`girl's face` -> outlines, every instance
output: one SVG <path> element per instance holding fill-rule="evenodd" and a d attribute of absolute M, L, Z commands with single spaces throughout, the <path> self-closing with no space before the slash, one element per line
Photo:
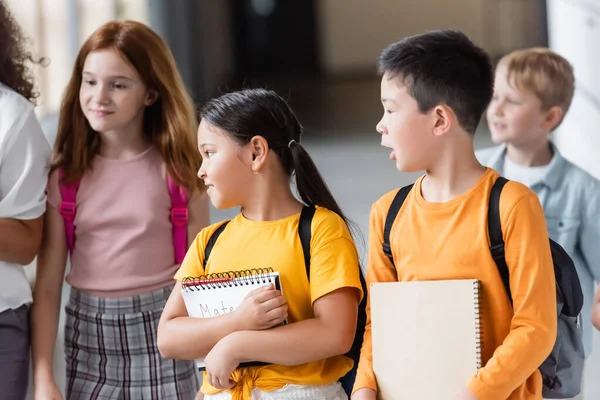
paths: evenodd
<path fill-rule="evenodd" d="M 212 203 L 217 209 L 226 209 L 244 204 L 246 195 L 251 191 L 249 186 L 253 176 L 251 166 L 242 160 L 252 160 L 250 146 L 240 146 L 222 130 L 202 120 L 198 129 L 198 147 L 203 160 L 202 165 L 198 173 L 199 178 L 203 179 Z"/>
<path fill-rule="evenodd" d="M 90 52 L 85 61 L 82 76 L 82 81 L 79 94 L 80 104 L 84 115 L 93 129 L 100 133 L 116 132 L 121 133 L 130 133 L 134 131 L 141 131 L 145 106 L 150 106 L 155 99 L 153 91 L 148 90 L 134 67 L 124 60 L 119 53 L 111 49 Z"/>

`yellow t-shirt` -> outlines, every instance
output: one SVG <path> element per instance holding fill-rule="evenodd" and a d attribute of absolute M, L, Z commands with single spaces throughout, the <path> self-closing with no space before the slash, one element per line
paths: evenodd
<path fill-rule="evenodd" d="M 314 317 L 312 304 L 321 297 L 343 287 L 357 288 L 362 293 L 359 276 L 358 255 L 351 235 L 344 221 L 336 214 L 328 209 L 317 207 L 312 223 L 310 283 L 306 274 L 303 252 L 298 230 L 300 214 L 274 221 L 252 221 L 239 214 L 227 225 L 212 250 L 205 271 L 203 267 L 205 245 L 220 224 L 211 225 L 199 233 L 175 276 L 177 280 L 213 273 L 264 268 L 271 268 L 280 273 L 281 285 L 289 307 L 288 322 L 292 323 Z M 232 378 L 237 382 L 233 390 L 234 398 L 242 398 L 242 392 L 254 387 L 264 390 L 275 390 L 287 384 L 310 385 L 321 385 L 333 383 L 346 374 L 353 366 L 353 361 L 347 357 L 341 355 L 296 366 L 271 365 L 238 369 Z M 204 379 L 202 391 L 207 394 L 219 392 Z"/>

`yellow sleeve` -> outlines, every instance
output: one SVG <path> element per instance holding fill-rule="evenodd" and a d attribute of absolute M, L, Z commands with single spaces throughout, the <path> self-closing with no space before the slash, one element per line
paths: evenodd
<path fill-rule="evenodd" d="M 397 274 L 395 268 L 389 259 L 384 253 L 382 247 L 385 218 L 389 207 L 389 202 L 376 202 L 371 209 L 369 227 L 368 261 L 367 276 L 367 287 L 376 282 L 390 282 L 397 281 Z M 369 388 L 377 391 L 377 386 L 376 379 L 373 371 L 372 360 L 372 338 L 371 325 L 370 298 L 368 298 L 366 312 L 367 317 L 362 349 L 353 391 L 354 392 L 362 388 Z"/>
<path fill-rule="evenodd" d="M 514 315 L 511 322 L 510 332 L 488 362 L 468 384 L 469 389 L 481 400 L 505 399 L 534 373 L 550 353 L 556 340 L 557 325 L 556 295 L 554 271 L 545 219 L 542 208 L 537 197 L 532 191 L 516 199 L 511 207 L 504 207 L 501 200 L 501 209 L 507 210 L 506 215 L 502 217 L 506 260 L 510 274 L 510 285 L 513 301 Z"/>
<path fill-rule="evenodd" d="M 313 303 L 321 297 L 338 289 L 346 287 L 358 288 L 361 300 L 363 295 L 360 280 L 360 273 L 358 255 L 355 244 L 345 223 L 337 214 L 327 211 L 324 218 L 315 221 L 311 243 L 311 257 L 310 280 L 311 302 Z"/>
<path fill-rule="evenodd" d="M 210 227 L 204 229 L 198 234 L 189 248 L 179 269 L 173 278 L 180 281 L 187 277 L 198 277 L 204 274 L 203 262 L 204 260 L 204 247 L 206 232 Z"/>

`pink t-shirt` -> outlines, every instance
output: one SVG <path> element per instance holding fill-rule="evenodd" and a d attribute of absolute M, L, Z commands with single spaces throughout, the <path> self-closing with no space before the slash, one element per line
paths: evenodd
<path fill-rule="evenodd" d="M 174 261 L 174 251 L 170 218 L 171 201 L 167 185 L 165 165 L 158 151 L 153 146 L 130 160 L 110 160 L 97 155 L 93 162 L 93 169 L 83 177 L 77 195 L 75 224 L 75 243 L 71 261 L 71 270 L 66 279 L 74 288 L 96 295 L 107 297 L 129 296 L 154 290 L 173 283 L 173 277 L 178 268 Z M 61 199 L 58 184 L 58 172 L 54 171 L 49 178 L 48 189 L 48 203 L 58 209 Z"/>

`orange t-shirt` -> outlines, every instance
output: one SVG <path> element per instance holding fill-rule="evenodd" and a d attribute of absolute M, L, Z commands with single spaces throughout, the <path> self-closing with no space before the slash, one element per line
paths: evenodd
<path fill-rule="evenodd" d="M 482 360 L 484 365 L 466 385 L 481 400 L 530 400 L 542 398 L 542 379 L 538 368 L 551 351 L 556 339 L 557 320 L 555 279 L 545 220 L 542 208 L 536 195 L 525 186 L 515 182 L 506 183 L 500 201 L 501 218 L 506 258 L 510 273 L 510 283 L 514 306 L 514 315 L 496 266 L 491 256 L 487 228 L 488 201 L 493 184 L 498 176 L 496 171 L 489 169 L 472 189 L 452 200 L 444 203 L 430 203 L 423 198 L 420 190 L 422 178 L 418 180 L 408 196 L 396 219 L 391 232 L 391 245 L 397 271 L 382 250 L 383 233 L 386 214 L 397 191 L 385 194 L 371 207 L 367 283 L 393 281 L 457 279 L 479 279 L 482 283 L 482 306 L 485 311 L 482 316 L 483 340 Z M 372 342 L 370 312 L 368 307 L 365 336 L 354 390 L 365 388 L 378 389 L 372 367 Z"/>

